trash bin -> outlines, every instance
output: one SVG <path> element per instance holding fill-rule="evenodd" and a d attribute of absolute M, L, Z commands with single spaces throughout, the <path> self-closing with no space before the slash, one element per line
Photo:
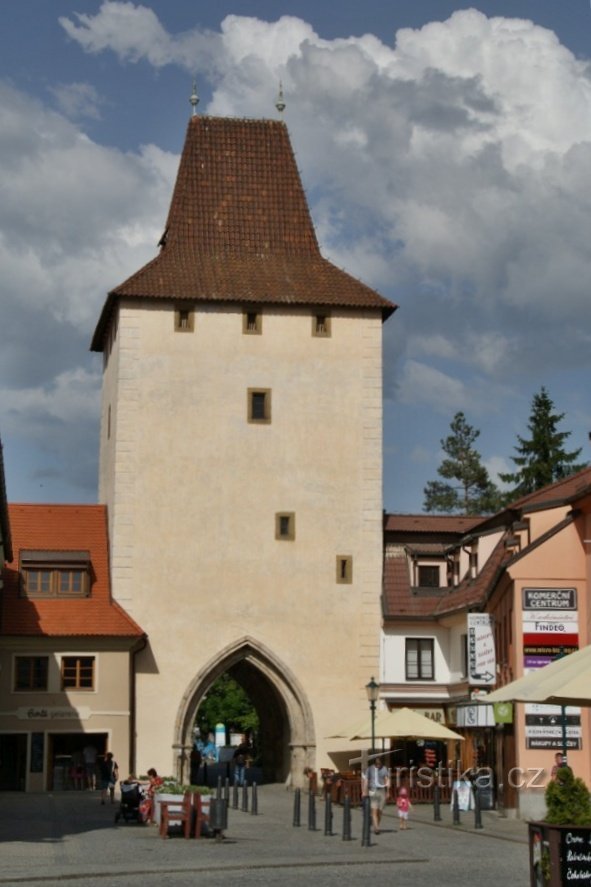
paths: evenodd
<path fill-rule="evenodd" d="M 228 821 L 228 810 L 226 798 L 217 798 L 211 797 L 210 801 L 209 820 L 209 829 L 217 836 L 227 829 Z"/>

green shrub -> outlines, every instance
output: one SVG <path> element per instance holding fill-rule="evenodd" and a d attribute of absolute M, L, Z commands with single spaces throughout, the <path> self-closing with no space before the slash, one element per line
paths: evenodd
<path fill-rule="evenodd" d="M 545 796 L 547 810 L 545 821 L 552 824 L 561 825 L 578 825 L 582 826 L 591 825 L 591 795 L 589 789 L 580 777 L 575 777 L 571 768 L 566 766 L 558 769 L 555 779 L 549 783 L 546 789 Z"/>

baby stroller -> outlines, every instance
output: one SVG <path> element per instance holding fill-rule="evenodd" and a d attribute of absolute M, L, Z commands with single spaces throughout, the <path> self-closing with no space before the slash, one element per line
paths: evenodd
<path fill-rule="evenodd" d="M 131 782 L 126 780 L 120 782 L 121 797 L 119 809 L 115 815 L 115 823 L 118 823 L 122 817 L 125 822 L 134 821 L 140 821 L 140 805 L 145 796 L 141 786 L 136 782 Z"/>

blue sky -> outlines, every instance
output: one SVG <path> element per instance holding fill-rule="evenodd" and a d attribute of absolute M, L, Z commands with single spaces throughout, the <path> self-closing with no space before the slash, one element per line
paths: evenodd
<path fill-rule="evenodd" d="M 2 0 L 0 53 L 0 424 L 10 501 L 96 501 L 100 362 L 87 348 L 106 293 L 154 255 L 165 219 L 190 109 L 187 99 L 196 76 L 202 113 L 273 118 L 278 82 L 282 80 L 287 104 L 285 115 L 324 255 L 401 306 L 384 328 L 384 506 L 390 511 L 421 511 L 425 482 L 435 478 L 452 415 L 461 409 L 480 435 L 476 445 L 492 475 L 511 468 L 517 434 L 525 435 L 532 397 L 544 384 L 572 434 L 567 445 L 589 458 L 591 326 L 589 219 L 591 208 L 591 9 L 587 0 L 479 2 L 470 7 L 443 0 L 342 2 L 239 2 L 218 4 L 163 0 L 143 4 L 81 0 Z"/>

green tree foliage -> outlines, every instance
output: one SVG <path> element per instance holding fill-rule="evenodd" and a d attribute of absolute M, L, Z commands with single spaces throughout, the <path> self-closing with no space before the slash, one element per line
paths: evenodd
<path fill-rule="evenodd" d="M 545 793 L 547 811 L 545 819 L 548 823 L 559 825 L 573 825 L 586 826 L 591 825 L 591 803 L 589 789 L 580 777 L 575 777 L 570 767 L 560 767 L 557 772 L 555 779 L 548 784 Z"/>
<path fill-rule="evenodd" d="M 258 732 L 259 720 L 257 713 L 248 696 L 241 686 L 227 674 L 223 674 L 211 687 L 199 708 L 197 715 L 196 722 L 203 736 L 214 730 L 216 723 L 224 723 L 227 730 L 243 733 L 247 731 Z"/>
<path fill-rule="evenodd" d="M 438 469 L 438 474 L 447 481 L 429 481 L 424 489 L 424 511 L 431 512 L 461 513 L 468 515 L 477 515 L 495 512 L 500 507 L 500 495 L 498 490 L 490 479 L 487 469 L 481 464 L 481 457 L 473 445 L 480 432 L 468 424 L 463 412 L 457 412 L 450 425 L 452 434 L 441 441 L 442 448 L 447 455 Z"/>
<path fill-rule="evenodd" d="M 518 445 L 514 448 L 519 455 L 510 457 L 517 467 L 516 472 L 499 475 L 504 483 L 513 484 L 513 488 L 506 496 L 507 502 L 527 495 L 559 480 L 563 479 L 586 466 L 575 463 L 581 453 L 581 449 L 570 452 L 565 451 L 564 444 L 571 432 L 558 432 L 557 427 L 564 417 L 564 413 L 558 414 L 554 412 L 554 404 L 543 386 L 539 393 L 534 395 L 528 427 L 531 436 L 528 440 L 518 435 Z"/>

